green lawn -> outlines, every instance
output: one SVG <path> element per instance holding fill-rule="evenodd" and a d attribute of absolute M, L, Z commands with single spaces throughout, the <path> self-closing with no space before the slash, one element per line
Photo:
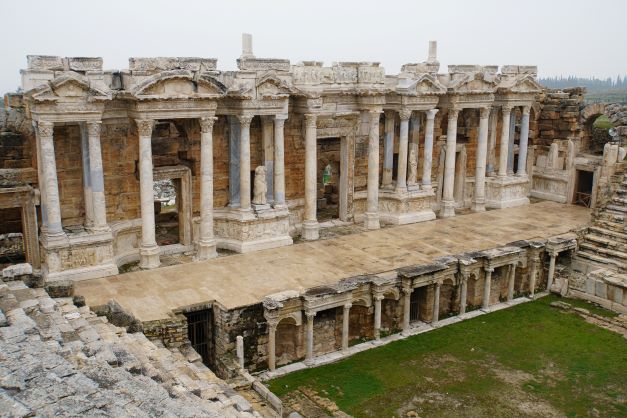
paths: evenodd
<path fill-rule="evenodd" d="M 588 323 L 577 315 L 549 307 L 549 303 L 559 298 L 551 296 L 449 326 L 358 354 L 341 362 L 295 373 L 269 382 L 270 389 L 285 400 L 294 399 L 310 389 L 335 402 L 341 410 L 356 417 L 445 416 L 627 416 L 627 341 L 622 336 Z"/>
<path fill-rule="evenodd" d="M 606 115 L 601 115 L 594 121 L 593 125 L 595 128 L 604 129 L 609 129 L 613 127 L 613 125 L 609 119 Z"/>

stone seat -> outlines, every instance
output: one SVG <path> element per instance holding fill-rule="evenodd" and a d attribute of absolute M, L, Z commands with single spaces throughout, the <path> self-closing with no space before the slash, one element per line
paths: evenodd
<path fill-rule="evenodd" d="M 627 264 L 624 263 L 617 260 L 607 258 L 588 251 L 589 250 L 578 250 L 576 257 L 582 258 L 592 262 L 602 267 L 612 267 L 620 272 L 624 272 L 627 271 Z"/>
<path fill-rule="evenodd" d="M 617 259 L 623 261 L 627 261 L 627 253 L 609 248 L 601 246 L 585 241 L 580 244 L 580 248 L 592 251 L 604 256 Z"/>
<path fill-rule="evenodd" d="M 613 236 L 604 234 L 590 233 L 586 236 L 586 241 L 587 241 L 596 245 L 602 247 L 613 249 L 627 254 L 627 243 L 622 239 L 617 239 Z"/>

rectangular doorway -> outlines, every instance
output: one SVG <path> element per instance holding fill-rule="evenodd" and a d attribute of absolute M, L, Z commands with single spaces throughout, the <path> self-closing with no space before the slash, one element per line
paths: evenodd
<path fill-rule="evenodd" d="M 203 364 L 211 368 L 215 363 L 215 357 L 213 327 L 213 313 L 211 309 L 205 309 L 197 311 L 185 313 L 188 323 L 188 337 L 194 350 L 202 357 Z"/>
<path fill-rule="evenodd" d="M 576 170 L 576 186 L 573 201 L 574 204 L 586 207 L 590 207 L 592 199 L 593 179 L 594 179 L 593 172 L 589 171 L 580 170 Z"/>

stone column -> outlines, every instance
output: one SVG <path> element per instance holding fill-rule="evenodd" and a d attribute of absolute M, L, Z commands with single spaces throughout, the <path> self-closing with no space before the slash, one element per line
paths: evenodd
<path fill-rule="evenodd" d="M 535 294 L 536 279 L 537 273 L 538 261 L 537 256 L 536 254 L 532 254 L 530 262 L 530 285 L 529 283 L 530 291 L 530 298 L 534 300 Z"/>
<path fill-rule="evenodd" d="M 140 193 L 142 225 L 142 239 L 140 249 L 140 267 L 143 269 L 149 269 L 158 267 L 160 263 L 159 255 L 160 251 L 155 238 L 155 225 L 153 179 L 153 167 L 151 143 L 151 138 L 154 121 L 149 119 L 135 119 L 138 130 L 139 137 L 140 171 Z"/>
<path fill-rule="evenodd" d="M 488 107 L 480 108 L 480 119 L 476 159 L 475 182 L 475 186 L 472 209 L 475 212 L 480 212 L 485 211 L 485 180 L 488 138 L 488 121 L 490 110 Z"/>
<path fill-rule="evenodd" d="M 42 167 L 43 183 L 45 191 L 43 195 L 45 200 L 45 205 L 44 203 L 46 227 L 45 231 L 47 238 L 56 238 L 64 235 L 62 227 L 60 203 L 53 136 L 54 122 L 38 121 L 36 132 L 41 154 L 39 159 Z"/>
<path fill-rule="evenodd" d="M 500 146 L 499 159 L 498 177 L 506 177 L 507 175 L 508 154 L 509 140 L 510 122 L 510 118 L 512 107 L 505 105 L 502 108 L 502 126 Z"/>
<path fill-rule="evenodd" d="M 457 129 L 457 122 L 459 111 L 460 110 L 452 106 L 449 110 L 445 158 L 445 165 L 443 187 L 441 215 L 444 218 L 455 216 L 454 186 L 455 176 L 456 143 Z"/>
<path fill-rule="evenodd" d="M 409 122 L 412 112 L 411 110 L 403 109 L 400 113 L 400 134 L 399 143 L 398 164 L 397 179 L 396 192 L 402 193 L 406 191 L 407 187 L 406 180 L 407 176 L 408 148 Z"/>
<path fill-rule="evenodd" d="M 514 263 L 510 265 L 509 272 L 508 293 L 507 300 L 509 301 L 513 300 L 514 296 L 515 279 L 516 263 Z"/>
<path fill-rule="evenodd" d="M 239 156 L 240 162 L 240 210 L 245 211 L 251 211 L 251 181 L 250 158 L 250 125 L 254 115 L 238 115 L 238 119 L 240 124 L 240 152 Z"/>
<path fill-rule="evenodd" d="M 275 353 L 276 341 L 276 331 L 278 323 L 277 321 L 268 321 L 268 366 L 270 371 L 274 371 L 276 368 L 276 357 Z"/>
<path fill-rule="evenodd" d="M 343 311 L 342 334 L 342 351 L 347 350 L 349 345 L 349 327 L 350 313 L 350 309 L 352 305 L 350 303 L 343 305 Z"/>
<path fill-rule="evenodd" d="M 80 123 L 81 143 L 82 165 L 85 214 L 85 219 L 84 226 L 91 231 L 94 225 L 94 217 L 93 204 L 92 189 L 90 175 L 90 165 L 89 142 L 89 135 L 88 135 L 86 123 L 82 122 Z"/>
<path fill-rule="evenodd" d="M 317 134 L 316 130 L 317 114 L 305 114 L 305 152 L 306 156 L 305 161 L 305 209 L 302 236 L 305 240 L 317 240 L 319 237 L 319 224 L 317 220 Z"/>
<path fill-rule="evenodd" d="M 200 235 L 198 240 L 197 259 L 204 260 L 217 256 L 213 227 L 213 141 L 212 133 L 215 120 L 217 119 L 213 115 L 200 118 L 201 135 L 200 178 L 201 176 L 200 191 Z"/>
<path fill-rule="evenodd" d="M 515 135 L 516 113 L 515 107 L 510 114 L 509 138 L 508 149 L 508 154 L 507 173 L 509 177 L 514 174 L 513 166 L 514 162 L 514 155 Z"/>
<path fill-rule="evenodd" d="M 496 157 L 495 155 L 496 139 L 498 116 L 498 109 L 493 107 L 490 113 L 489 120 L 489 137 L 488 148 L 487 163 L 486 172 L 487 176 L 494 176 L 495 162 Z"/>
<path fill-rule="evenodd" d="M 460 298 L 460 315 L 464 314 L 466 312 L 467 304 L 467 282 L 469 278 L 469 274 L 467 273 L 462 273 L 461 287 L 460 292 L 461 293 Z"/>
<path fill-rule="evenodd" d="M 106 202 L 104 188 L 104 179 L 100 137 L 101 133 L 101 121 L 97 122 L 88 122 L 87 127 L 89 150 L 89 159 L 90 175 L 91 191 L 93 202 L 93 231 L 109 231 L 106 216 Z"/>
<path fill-rule="evenodd" d="M 403 333 L 406 335 L 410 328 L 410 318 L 411 296 L 413 288 L 409 287 L 402 288 L 404 297 L 403 314 Z"/>
<path fill-rule="evenodd" d="M 434 129 L 434 120 L 436 115 L 439 110 L 437 109 L 432 109 L 427 111 L 426 115 L 427 121 L 426 120 L 425 135 L 424 154 L 423 163 L 422 184 L 423 190 L 432 190 L 431 182 L 432 168 L 433 151 Z"/>
<path fill-rule="evenodd" d="M 526 171 L 527 161 L 528 142 L 529 132 L 530 106 L 523 106 L 522 110 L 521 127 L 521 133 L 519 147 L 519 153 L 517 173 L 518 176 L 523 176 L 527 175 Z"/>
<path fill-rule="evenodd" d="M 380 229 L 378 205 L 379 179 L 379 120 L 380 110 L 371 110 L 370 113 L 369 138 L 368 157 L 367 200 L 367 206 L 364 224 L 367 229 Z"/>
<path fill-rule="evenodd" d="M 492 268 L 487 268 L 485 271 L 484 289 L 483 296 L 483 302 L 482 306 L 484 309 L 489 307 L 490 303 L 491 280 L 492 272 L 495 270 Z"/>
<path fill-rule="evenodd" d="M 381 317 L 382 301 L 385 296 L 377 294 L 378 295 L 374 295 L 374 336 L 376 340 L 380 339 Z"/>
<path fill-rule="evenodd" d="M 434 294 L 433 309 L 432 324 L 435 325 L 439 320 L 439 305 L 440 297 L 441 283 L 438 282 L 434 284 Z"/>
<path fill-rule="evenodd" d="M 306 355 L 305 364 L 311 364 L 313 359 L 313 337 L 314 339 L 313 331 L 314 319 L 316 315 L 316 312 L 305 312 L 307 322 L 306 327 Z"/>
<path fill-rule="evenodd" d="M 264 160 L 264 165 L 266 169 L 266 178 L 267 190 L 266 197 L 269 204 L 273 203 L 274 199 L 274 167 L 273 122 L 272 117 L 265 116 L 261 117 L 262 131 L 262 141 Z"/>
<path fill-rule="evenodd" d="M 407 179 L 407 184 L 410 186 L 415 186 L 418 181 L 418 175 L 417 170 L 419 158 L 419 146 L 420 126 L 421 122 L 419 116 L 415 114 L 410 118 L 411 136 L 409 143 L 408 152 L 409 153 L 408 160 L 409 167 L 414 166 L 416 167 L 415 173 L 410 169 Z"/>
<path fill-rule="evenodd" d="M 395 127 L 395 116 L 396 112 L 392 110 L 385 110 L 385 127 L 384 125 L 385 132 L 384 155 L 383 171 L 382 176 L 382 188 L 390 188 L 393 180 L 393 163 Z"/>
<path fill-rule="evenodd" d="M 553 283 L 555 270 L 556 260 L 558 253 L 554 251 L 553 251 L 549 253 L 550 257 L 550 261 L 548 273 L 547 286 L 547 291 L 551 292 L 551 288 Z"/>
<path fill-rule="evenodd" d="M 278 209 L 282 209 L 286 207 L 285 192 L 285 173 L 284 150 L 284 125 L 287 117 L 282 115 L 277 115 L 274 120 L 274 207 Z"/>

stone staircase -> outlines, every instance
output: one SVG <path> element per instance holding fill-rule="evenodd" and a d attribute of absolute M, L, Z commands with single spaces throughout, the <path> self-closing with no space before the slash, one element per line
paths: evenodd
<path fill-rule="evenodd" d="M 591 225 L 579 246 L 576 256 L 580 261 L 614 270 L 620 273 L 627 273 L 627 231 L 625 221 L 627 214 L 627 174 L 620 174 L 615 184 L 615 191 L 610 201 L 598 209 Z"/>
<path fill-rule="evenodd" d="M 261 417 L 252 408 L 249 402 L 202 364 L 200 357 L 193 349 L 169 349 L 147 339 L 143 333 L 128 333 L 125 329 L 112 325 L 105 317 L 97 316 L 86 307 L 77 307 L 71 298 L 52 298 L 42 288 L 30 288 L 20 281 L 0 281 L 0 416 L 122 416 L 145 417 L 152 416 L 175 417 Z"/>

